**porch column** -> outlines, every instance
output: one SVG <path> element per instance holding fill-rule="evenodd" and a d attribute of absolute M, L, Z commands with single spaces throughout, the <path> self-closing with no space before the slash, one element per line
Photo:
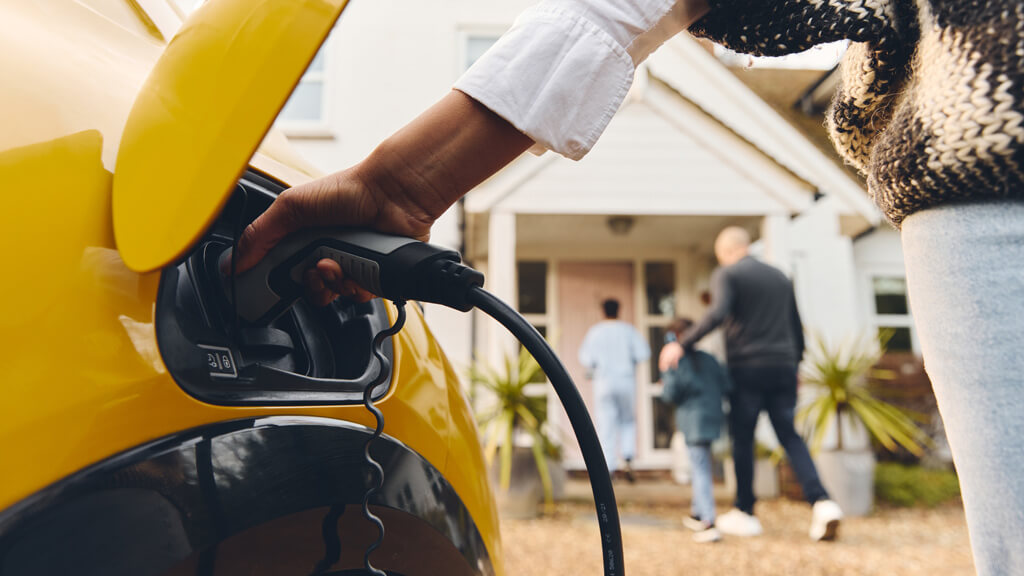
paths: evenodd
<path fill-rule="evenodd" d="M 517 308 L 516 259 L 516 213 L 496 207 L 490 214 L 488 241 L 488 274 L 485 287 L 502 300 Z M 488 321 L 487 326 L 488 341 L 487 346 L 487 356 L 493 367 L 502 366 L 505 356 L 517 354 L 516 340 L 507 330 L 495 321 Z"/>
<path fill-rule="evenodd" d="M 790 239 L 790 217 L 785 214 L 766 215 L 762 224 L 762 239 L 764 246 L 764 256 L 766 261 L 780 269 L 788 276 L 792 277 L 792 259 Z"/>

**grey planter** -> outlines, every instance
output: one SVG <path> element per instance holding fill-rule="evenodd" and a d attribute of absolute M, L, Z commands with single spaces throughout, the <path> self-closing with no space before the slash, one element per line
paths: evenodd
<path fill-rule="evenodd" d="M 867 449 L 822 451 L 816 456 L 815 461 L 822 483 L 829 492 L 833 500 L 837 502 L 846 516 L 865 516 L 873 510 L 874 502 L 874 476 L 876 461 L 873 453 Z"/>
<path fill-rule="evenodd" d="M 500 514 L 503 518 L 528 519 L 539 516 L 544 498 L 543 487 L 531 448 L 517 446 L 513 450 L 510 485 L 507 493 L 500 490 L 500 457 L 496 457 L 489 470 L 491 483 L 494 490 Z M 547 458 L 546 460 L 551 478 L 553 495 L 555 502 L 564 497 L 567 474 L 560 461 Z"/>

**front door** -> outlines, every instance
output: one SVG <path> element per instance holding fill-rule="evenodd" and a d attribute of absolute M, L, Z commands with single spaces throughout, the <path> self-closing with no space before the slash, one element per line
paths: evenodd
<path fill-rule="evenodd" d="M 620 319 L 634 324 L 635 309 L 634 288 L 634 265 L 630 262 L 561 262 L 558 266 L 558 305 L 559 325 L 558 350 L 559 354 L 578 387 L 593 417 L 594 413 L 594 401 L 592 383 L 586 379 L 586 371 L 579 362 L 578 356 L 579 348 L 589 328 L 604 319 L 601 303 L 612 297 L 620 302 Z M 559 408 L 552 413 L 559 415 L 555 420 L 563 446 L 566 464 L 570 467 L 578 467 L 583 461 L 564 412 Z"/>

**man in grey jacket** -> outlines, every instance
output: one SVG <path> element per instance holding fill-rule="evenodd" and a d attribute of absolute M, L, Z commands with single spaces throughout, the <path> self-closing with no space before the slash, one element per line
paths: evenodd
<path fill-rule="evenodd" d="M 682 355 L 715 328 L 722 326 L 725 334 L 728 369 L 733 382 L 729 419 L 737 484 L 736 509 L 718 518 L 717 527 L 724 533 L 752 537 L 762 533 L 761 523 L 754 515 L 753 473 L 754 463 L 754 432 L 761 410 L 767 411 L 776 434 L 801 484 L 805 498 L 814 506 L 810 536 L 816 540 L 830 540 L 836 537 L 842 513 L 822 485 L 806 445 L 793 426 L 797 395 L 797 371 L 804 352 L 803 330 L 791 281 L 780 271 L 749 256 L 750 235 L 742 228 L 730 227 L 720 232 L 715 244 L 715 254 L 721 266 L 711 275 L 712 303 L 707 315 L 677 342 L 667 344 L 661 353 L 660 364 L 663 371 L 677 364 Z"/>

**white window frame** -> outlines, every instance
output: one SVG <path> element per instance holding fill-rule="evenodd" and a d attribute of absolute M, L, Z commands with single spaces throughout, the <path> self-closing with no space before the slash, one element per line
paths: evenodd
<path fill-rule="evenodd" d="M 333 139 L 337 136 L 331 128 L 330 115 L 331 103 L 334 95 L 333 84 L 331 80 L 330 67 L 333 59 L 332 50 L 332 40 L 330 35 L 318 50 L 318 54 L 322 53 L 323 63 L 323 70 L 306 70 L 296 86 L 296 89 L 305 82 L 319 82 L 321 86 L 321 107 L 319 120 L 287 120 L 279 116 L 274 126 L 291 139 Z"/>
<path fill-rule="evenodd" d="M 905 270 L 896 264 L 892 266 L 871 266 L 862 270 L 861 278 L 864 306 L 868 323 L 868 327 L 874 336 L 881 328 L 909 328 L 911 337 L 912 353 L 917 356 L 921 355 L 919 342 L 913 318 L 913 311 L 907 294 L 907 305 L 908 313 L 899 315 L 878 314 L 875 300 L 874 279 L 884 277 L 906 279 Z"/>
<path fill-rule="evenodd" d="M 545 338 L 550 340 L 552 336 L 552 319 L 554 315 L 552 311 L 555 307 L 555 271 L 556 261 L 542 258 L 516 258 L 517 272 L 519 263 L 526 262 L 542 262 L 546 264 L 545 287 L 546 293 L 545 297 L 546 305 L 544 314 L 535 313 L 523 314 L 524 318 L 535 328 L 545 328 Z M 526 386 L 525 393 L 532 397 L 539 397 L 547 395 L 551 388 L 547 380 L 545 382 L 533 383 Z M 516 284 L 516 294 L 518 295 L 519 287 L 517 273 Z M 549 414 L 552 407 L 551 401 L 549 401 Z"/>

